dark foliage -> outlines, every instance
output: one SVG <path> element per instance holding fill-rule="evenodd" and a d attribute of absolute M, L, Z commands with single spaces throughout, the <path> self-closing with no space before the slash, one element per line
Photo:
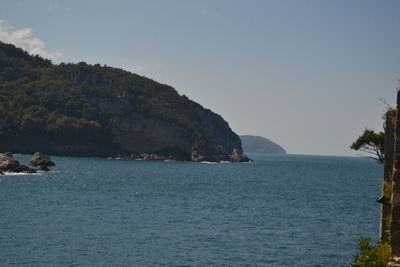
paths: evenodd
<path fill-rule="evenodd" d="M 362 135 L 359 136 L 355 142 L 351 145 L 351 149 L 352 149 L 366 153 L 366 157 L 371 158 L 376 160 L 380 163 L 383 163 L 384 159 L 384 132 L 375 133 L 374 131 L 369 129 L 365 129 Z"/>
<path fill-rule="evenodd" d="M 170 86 L 158 83 L 152 80 L 117 68 L 97 65 L 89 65 L 83 62 L 77 64 L 63 63 L 56 65 L 38 56 L 31 56 L 26 52 L 12 45 L 0 42 L 0 141 L 0 145 L 18 143 L 44 139 L 53 142 L 69 144 L 91 144 L 106 147 L 115 146 L 109 125 L 111 119 L 92 103 L 94 98 L 120 98 L 127 94 L 133 96 L 135 110 L 141 114 L 171 120 L 186 128 L 192 135 L 198 144 L 205 143 L 207 134 L 203 132 L 196 117 L 192 103 L 187 97 L 181 96 Z"/>

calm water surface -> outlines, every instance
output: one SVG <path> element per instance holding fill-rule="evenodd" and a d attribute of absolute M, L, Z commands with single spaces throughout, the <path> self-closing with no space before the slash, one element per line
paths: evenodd
<path fill-rule="evenodd" d="M 359 158 L 307 156 L 280 156 L 250 155 L 257 161 L 253 164 L 228 164 L 175 163 L 82 158 L 52 157 L 57 165 L 51 173 L 35 175 L 9 176 L 0 176 L 0 266 L 228 266 L 345 266 L 351 262 L 357 239 L 362 236 L 378 237 L 379 205 L 374 202 L 379 193 L 379 185 L 382 174 L 382 167 L 373 161 Z M 17 156 L 22 163 L 28 163 L 30 156 Z"/>

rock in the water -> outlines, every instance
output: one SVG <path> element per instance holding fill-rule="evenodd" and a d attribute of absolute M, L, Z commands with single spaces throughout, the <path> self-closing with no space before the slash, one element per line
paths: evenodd
<path fill-rule="evenodd" d="M 4 172 L 0 171 L 0 175 L 5 175 Z"/>
<path fill-rule="evenodd" d="M 235 148 L 231 154 L 230 157 L 230 161 L 235 162 L 251 162 L 251 159 L 250 159 L 245 155 L 239 151 Z"/>
<path fill-rule="evenodd" d="M 11 152 L 4 152 L 3 154 L 9 157 L 13 158 L 13 156 Z"/>
<path fill-rule="evenodd" d="M 205 157 L 201 155 L 196 152 L 194 153 L 192 153 L 191 161 L 192 160 L 194 162 L 200 162 L 205 161 Z"/>
<path fill-rule="evenodd" d="M 55 166 L 55 163 L 51 161 L 50 157 L 39 152 L 36 152 L 33 156 L 31 161 L 30 161 L 29 165 L 34 166 L 44 166 L 46 167 L 51 166 Z"/>
<path fill-rule="evenodd" d="M 28 167 L 29 166 L 22 165 L 22 164 L 20 165 L 12 171 L 14 172 L 18 172 L 18 173 L 22 172 L 27 173 L 36 173 L 36 170 Z"/>
<path fill-rule="evenodd" d="M 34 173 L 37 171 L 28 167 L 29 166 L 22 165 L 14 158 L 9 156 L 5 154 L 0 154 L 0 172 L 15 172 L 19 173 L 20 172 Z"/>
<path fill-rule="evenodd" d="M 44 171 L 47 172 L 51 170 L 46 166 L 39 166 L 38 170 L 40 171 Z"/>
<path fill-rule="evenodd" d="M 3 171 L 12 171 L 12 170 L 17 168 L 20 164 L 17 160 L 12 157 L 9 156 L 5 154 L 0 154 L 0 170 Z"/>

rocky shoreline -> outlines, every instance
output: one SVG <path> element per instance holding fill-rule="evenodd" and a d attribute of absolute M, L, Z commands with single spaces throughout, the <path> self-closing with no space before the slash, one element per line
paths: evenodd
<path fill-rule="evenodd" d="M 178 161 L 176 158 L 170 155 L 168 156 L 163 156 L 156 154 L 143 153 L 141 154 L 132 154 L 126 157 L 121 157 L 121 158 L 129 160 L 141 160 L 158 161 L 167 161 L 174 162 Z"/>
<path fill-rule="evenodd" d="M 36 152 L 27 166 L 22 164 L 17 160 L 13 156 L 11 152 L 5 152 L 0 154 L 0 175 L 4 175 L 7 173 L 37 173 L 38 171 L 42 171 L 46 172 L 50 171 L 49 167 L 55 166 L 55 164 L 48 155 L 46 155 L 40 152 Z M 217 163 L 224 162 L 237 162 L 241 163 L 252 162 L 252 160 L 246 156 L 240 153 L 232 153 L 232 155 L 224 160 L 218 160 L 214 159 L 210 160 L 200 156 L 196 158 L 193 157 L 192 160 L 182 160 L 181 158 L 177 158 L 171 155 L 166 156 L 152 153 L 143 153 L 139 154 L 132 154 L 128 156 L 122 156 L 110 157 L 110 158 L 130 160 L 160 161 L 171 162 L 185 161 L 198 162 L 213 162 Z"/>
<path fill-rule="evenodd" d="M 252 160 L 245 155 L 234 150 L 234 152 L 228 157 L 220 157 L 223 159 L 209 159 L 199 155 L 197 156 L 192 156 L 191 162 L 217 162 L 215 163 L 222 162 L 237 162 L 241 163 L 246 162 L 252 162 Z M 160 161 L 174 162 L 181 161 L 188 161 L 190 160 L 185 160 L 179 159 L 171 155 L 165 156 L 152 153 L 143 153 L 139 154 L 132 154 L 128 156 L 124 157 L 118 157 L 116 158 L 131 160 L 139 160 Z"/>
<path fill-rule="evenodd" d="M 36 152 L 29 163 L 29 166 L 35 167 L 37 168 L 32 168 L 22 164 L 17 160 L 13 156 L 9 151 L 4 153 L 0 153 L 0 175 L 5 175 L 5 173 L 36 173 L 39 171 L 44 171 L 46 172 L 51 170 L 47 167 L 55 166 L 55 162 L 51 161 L 50 157 L 39 152 Z"/>

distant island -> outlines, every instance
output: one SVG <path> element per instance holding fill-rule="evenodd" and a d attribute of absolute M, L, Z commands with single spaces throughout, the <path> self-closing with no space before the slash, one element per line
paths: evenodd
<path fill-rule="evenodd" d="M 68 63 L 54 64 L 49 60 L 36 55 L 32 56 L 25 51 L 10 44 L 0 42 L 0 151 L 31 154 L 37 151 L 52 155 L 116 157 L 124 157 L 134 159 L 159 159 L 193 161 L 208 161 L 217 162 L 221 161 L 244 162 L 250 161 L 242 152 L 241 141 L 221 116 L 182 95 L 172 87 L 121 69 L 98 65 L 91 65 L 81 62 L 76 64 Z"/>
<path fill-rule="evenodd" d="M 247 153 L 256 153 L 277 154 L 286 154 L 286 150 L 281 146 L 266 138 L 265 137 L 248 135 L 241 135 L 240 138 L 242 142 L 242 147 L 244 152 Z"/>

